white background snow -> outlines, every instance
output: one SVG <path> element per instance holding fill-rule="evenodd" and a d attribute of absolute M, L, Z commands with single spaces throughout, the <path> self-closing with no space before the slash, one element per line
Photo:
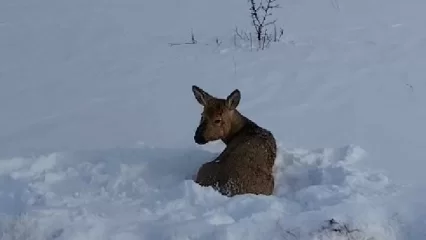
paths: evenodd
<path fill-rule="evenodd" d="M 284 31 L 283 39 L 264 51 L 254 51 L 233 45 L 234 27 L 251 31 L 247 0 L 166 0 L 162 1 L 60 0 L 1 0 L 0 5 L 0 239 L 38 240 L 235 239 L 317 239 L 422 240 L 426 238 L 426 190 L 425 185 L 426 137 L 426 61 L 425 0 L 278 0 L 281 6 L 274 14 Z M 198 167 L 218 154 L 225 147 L 219 142 L 200 147 L 193 142 L 193 134 L 199 119 L 201 109 L 190 91 L 194 83 L 217 97 L 224 97 L 237 87 L 243 93 L 239 111 L 273 132 L 280 146 L 275 168 L 276 187 L 274 196 L 239 196 L 227 198 L 209 188 L 201 188 L 190 179 Z M 349 236 L 320 230 L 331 218 L 358 231 Z M 192 29 L 198 44 L 169 47 L 169 43 L 189 42 Z M 223 42 L 219 47 L 215 42 L 216 37 Z"/>

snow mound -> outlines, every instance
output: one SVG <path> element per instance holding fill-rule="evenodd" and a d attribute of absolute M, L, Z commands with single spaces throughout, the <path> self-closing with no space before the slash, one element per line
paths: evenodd
<path fill-rule="evenodd" d="M 402 225 L 392 218 L 395 214 L 387 209 L 398 209 L 388 201 L 396 191 L 396 187 L 384 176 L 378 173 L 360 172 L 352 164 L 362 159 L 364 152 L 360 147 L 350 145 L 339 148 L 326 148 L 313 150 L 280 148 L 275 167 L 276 187 L 274 196 L 243 195 L 230 198 L 221 195 L 209 187 L 201 187 L 191 180 L 192 176 L 203 162 L 211 160 L 219 153 L 196 149 L 163 149 L 155 148 L 113 149 L 101 151 L 84 151 L 68 153 L 55 153 L 45 156 L 0 160 L 0 230 L 1 239 L 172 239 L 388 239 L 397 239 L 404 232 L 399 229 Z M 397 216 L 415 221 L 419 220 L 405 208 L 406 215 Z M 410 234 L 417 233 L 412 228 Z"/>

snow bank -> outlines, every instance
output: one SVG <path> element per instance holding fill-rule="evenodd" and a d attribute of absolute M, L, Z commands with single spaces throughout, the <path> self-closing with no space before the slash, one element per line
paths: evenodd
<path fill-rule="evenodd" d="M 408 234 L 423 234 L 421 227 L 415 229 L 416 223 L 422 216 L 419 211 L 409 212 L 413 205 L 399 204 L 395 185 L 380 173 L 368 173 L 360 171 L 352 166 L 366 154 L 360 147 L 350 145 L 339 148 L 326 148 L 313 150 L 280 148 L 274 171 L 277 183 L 274 196 L 264 196 L 246 195 L 227 198 L 208 187 L 201 187 L 190 179 L 200 165 L 216 156 L 219 152 L 194 149 L 163 149 L 153 148 L 115 149 L 100 151 L 85 151 L 53 154 L 31 158 L 17 158 L 0 161 L 0 183 L 1 239 L 159 239 L 387 239 L 407 239 Z M 416 199 L 405 196 L 405 201 Z"/>

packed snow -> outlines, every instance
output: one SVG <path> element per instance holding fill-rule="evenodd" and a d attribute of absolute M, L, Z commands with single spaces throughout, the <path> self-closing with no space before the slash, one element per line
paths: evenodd
<path fill-rule="evenodd" d="M 424 240 L 426 236 L 425 134 L 426 103 L 426 33 L 424 29 L 425 0 L 278 0 L 282 8 L 273 13 L 284 32 L 283 38 L 261 52 L 234 38 L 235 28 L 252 32 L 248 1 L 167 0 L 163 1 L 110 0 L 40 1 L 17 0 L 0 2 L 0 240 L 98 240 L 174 239 L 393 240 Z M 200 147 L 193 142 L 193 135 L 199 120 L 201 109 L 190 91 L 194 83 L 216 97 L 225 97 L 237 87 L 242 93 L 239 111 L 272 132 L 280 145 L 274 171 L 276 184 L 273 196 L 249 195 L 226 197 L 210 188 L 197 185 L 192 179 L 200 165 L 213 159 L 225 146 L 218 141 Z M 197 44 L 172 45 L 190 41 L 193 31 Z"/>

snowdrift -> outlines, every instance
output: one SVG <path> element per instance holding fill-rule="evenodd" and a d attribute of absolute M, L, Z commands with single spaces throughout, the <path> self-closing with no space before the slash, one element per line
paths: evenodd
<path fill-rule="evenodd" d="M 310 150 L 280 148 L 275 167 L 276 187 L 274 196 L 243 195 L 230 198 L 220 195 L 211 188 L 199 186 L 190 179 L 201 164 L 212 159 L 219 152 L 196 149 L 169 149 L 151 148 L 117 149 L 63 153 L 54 153 L 43 156 L 0 160 L 0 210 L 1 216 L 0 239 L 70 239 L 127 239 L 344 239 L 420 239 L 425 232 L 416 222 L 426 216 L 425 209 L 410 211 L 423 202 L 414 203 L 413 199 L 403 195 L 413 203 L 399 202 L 398 188 L 382 174 L 363 172 L 352 166 L 366 154 L 359 146 L 348 145 L 338 148 L 327 148 Z"/>

